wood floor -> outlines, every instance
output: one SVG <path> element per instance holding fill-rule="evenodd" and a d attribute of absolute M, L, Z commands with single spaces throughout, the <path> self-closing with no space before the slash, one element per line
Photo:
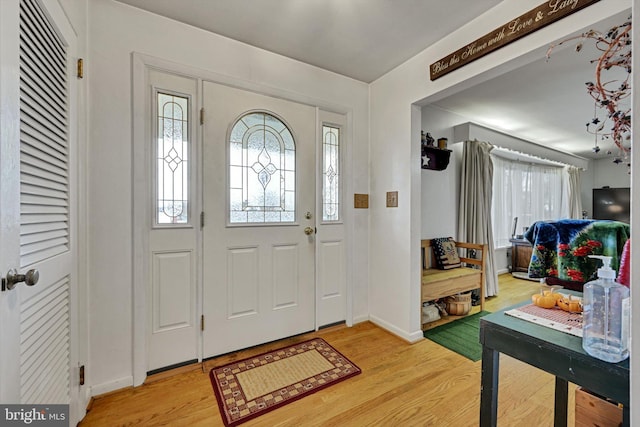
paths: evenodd
<path fill-rule="evenodd" d="M 351 328 L 339 326 L 220 357 L 207 362 L 206 372 L 214 366 L 317 336 L 322 337 L 360 367 L 362 374 L 280 408 L 248 422 L 242 426 L 478 426 L 481 362 L 473 362 L 428 340 L 410 344 L 366 321 Z M 142 386 L 123 390 L 95 398 L 81 426 L 223 426 L 207 373 L 199 366 L 183 368 L 181 373 L 159 374 Z M 500 361 L 499 426 L 553 426 L 554 376 L 503 355 Z M 500 279 L 500 296 L 488 298 L 485 310 L 494 311 L 529 298 L 539 288 L 536 283 L 502 275 Z M 570 386 L 569 425 L 574 425 L 574 385 Z"/>

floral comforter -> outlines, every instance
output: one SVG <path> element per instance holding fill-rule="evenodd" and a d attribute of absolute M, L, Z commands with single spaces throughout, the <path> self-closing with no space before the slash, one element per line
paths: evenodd
<path fill-rule="evenodd" d="M 620 259 L 624 244 L 630 237 L 630 225 L 618 221 L 602 220 L 560 220 L 558 221 L 539 221 L 533 224 L 527 231 L 524 236 L 533 246 L 532 258 L 529 267 L 529 277 L 536 278 L 552 277 L 568 281 L 584 283 L 597 278 L 597 269 L 603 264 L 598 260 L 587 257 L 590 255 L 603 255 L 612 257 L 611 268 L 618 271 Z"/>

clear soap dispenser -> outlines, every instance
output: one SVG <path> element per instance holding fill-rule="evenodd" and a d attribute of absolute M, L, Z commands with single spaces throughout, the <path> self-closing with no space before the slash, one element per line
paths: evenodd
<path fill-rule="evenodd" d="M 628 288 L 615 282 L 616 274 L 610 267 L 611 257 L 592 255 L 588 257 L 602 259 L 603 267 L 598 269 L 598 278 L 585 284 L 583 290 L 583 335 L 582 346 L 589 355 L 608 362 L 616 363 L 624 360 L 628 357 L 630 293 Z"/>

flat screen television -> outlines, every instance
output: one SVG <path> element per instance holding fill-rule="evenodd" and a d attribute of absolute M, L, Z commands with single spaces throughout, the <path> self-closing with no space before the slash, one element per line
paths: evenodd
<path fill-rule="evenodd" d="M 630 221 L 630 188 L 605 188 L 593 189 L 593 219 L 599 219 L 614 220 L 624 222 L 628 224 Z"/>

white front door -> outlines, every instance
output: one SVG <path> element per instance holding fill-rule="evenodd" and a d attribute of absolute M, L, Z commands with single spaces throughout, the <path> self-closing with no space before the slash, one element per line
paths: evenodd
<path fill-rule="evenodd" d="M 35 0 L 4 1 L 0 1 L 0 15 L 2 67 L 0 71 L 0 97 L 2 105 L 0 120 L 0 276 L 7 277 L 9 268 L 15 268 L 19 274 L 39 270 L 39 281 L 31 287 L 19 282 L 12 290 L 5 279 L 0 299 L 0 402 L 31 404 L 71 404 L 70 423 L 75 424 L 84 412 L 78 405 L 79 389 L 77 358 L 77 216 L 77 98 L 75 70 L 75 36 L 58 2 L 47 2 L 46 6 Z"/>
<path fill-rule="evenodd" d="M 203 86 L 204 123 L 203 136 L 203 203 L 205 218 L 203 233 L 203 311 L 205 323 L 203 335 L 203 354 L 205 358 L 312 330 L 315 326 L 314 246 L 315 242 L 316 108 L 309 106 L 212 83 L 206 81 Z"/>

